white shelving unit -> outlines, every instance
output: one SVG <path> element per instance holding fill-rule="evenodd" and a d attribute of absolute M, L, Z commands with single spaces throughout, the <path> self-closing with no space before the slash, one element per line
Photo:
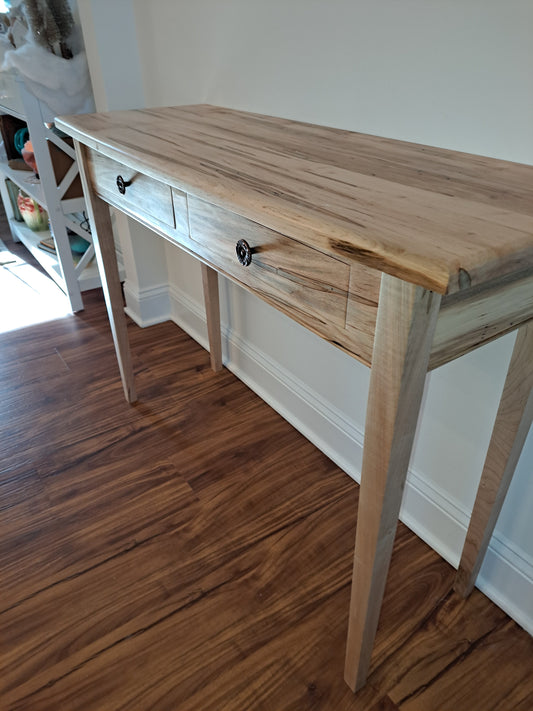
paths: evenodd
<path fill-rule="evenodd" d="M 13 238 L 23 243 L 68 297 L 73 311 L 83 310 L 82 291 L 100 286 L 100 280 L 94 256 L 94 249 L 90 233 L 81 226 L 81 221 L 77 218 L 85 209 L 84 197 L 65 199 L 65 195 L 79 173 L 74 149 L 51 129 L 54 119 L 49 109 L 26 88 L 21 77 L 11 73 L 2 73 L 0 79 L 0 113 L 11 115 L 24 120 L 27 124 L 39 173 L 39 181 L 32 172 L 11 169 L 6 162 L 0 161 L 0 190 Z M 31 231 L 24 222 L 16 221 L 6 183 L 7 178 L 41 205 L 48 213 L 51 231 Z M 60 182 L 56 182 L 49 143 L 51 142 L 72 159 L 72 164 Z M 78 259 L 72 252 L 68 232 L 69 228 L 89 242 L 88 250 Z M 50 236 L 54 239 L 56 254 L 39 248 L 39 242 Z"/>
<path fill-rule="evenodd" d="M 42 249 L 39 245 L 40 241 L 49 237 L 51 233 L 48 231 L 42 231 L 36 232 L 27 227 L 25 223 L 14 220 L 10 220 L 10 226 L 13 236 L 25 245 L 25 246 L 37 260 L 43 268 L 62 290 L 65 290 L 62 272 L 57 255 Z M 100 287 L 101 282 L 96 262 L 94 258 L 81 272 L 78 280 L 80 291 L 84 291 Z"/>

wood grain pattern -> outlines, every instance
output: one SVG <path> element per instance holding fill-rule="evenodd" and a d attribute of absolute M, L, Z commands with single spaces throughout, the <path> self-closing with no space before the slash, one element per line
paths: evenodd
<path fill-rule="evenodd" d="M 496 338 L 517 328 L 533 318 L 533 279 L 530 275 L 520 276 L 514 279 L 506 279 L 483 288 L 473 289 L 460 295 L 444 299 L 437 323 L 430 359 L 430 370 L 438 367 Z"/>
<path fill-rule="evenodd" d="M 118 199 L 113 179 L 122 164 L 92 151 L 94 187 L 111 202 L 263 298 L 322 337 L 370 366 L 371 362 L 379 285 L 382 270 L 440 292 L 451 292 L 444 301 L 429 366 L 432 370 L 533 318 L 533 262 L 522 251 L 524 233 L 533 239 L 533 219 L 516 176 L 527 177 L 527 167 L 371 137 L 205 106 L 112 113 L 73 119 L 73 133 L 81 132 L 78 121 L 84 124 L 83 140 L 105 154 L 110 151 L 135 167 L 135 180 L 154 187 L 153 208 L 145 194 L 136 199 Z M 352 226 L 355 230 L 385 219 L 387 240 L 363 248 L 338 239 L 338 223 L 351 209 L 364 212 Z M 235 260 L 234 245 L 239 237 L 248 238 L 256 252 L 256 262 L 244 271 Z M 425 174 L 429 193 L 424 195 L 420 180 L 414 180 L 414 164 L 429 154 L 442 174 Z M 474 252 L 487 248 L 489 241 L 492 245 L 486 255 L 489 260 L 475 279 L 468 261 Z M 157 154 L 152 135 L 163 120 L 169 137 L 165 155 Z M 513 196 L 490 187 L 486 183 L 487 174 L 494 181 L 499 173 L 513 183 Z M 360 156 L 364 170 L 347 174 L 347 162 L 340 149 L 350 151 L 355 165 Z M 175 220 L 152 216 L 170 209 L 167 185 L 180 184 L 172 188 Z M 273 191 L 278 202 L 275 217 L 278 230 L 270 229 L 273 206 L 262 198 Z M 434 283 L 439 269 L 449 259 L 447 285 Z M 298 208 L 299 227 L 305 221 L 305 231 L 295 230 L 292 213 L 287 212 L 287 203 Z M 248 219 L 252 188 L 259 191 L 262 200 L 254 204 L 253 219 Z M 228 183 L 231 210 L 221 208 L 221 190 Z M 409 212 L 384 218 L 390 206 L 408 207 Z M 458 242 L 442 236 L 451 227 L 463 236 Z M 316 174 L 334 181 L 334 185 L 314 184 Z M 431 199 L 448 199 L 447 215 Z M 468 171 L 471 198 L 466 202 L 467 189 L 461 171 Z M 365 184 L 364 196 L 350 193 L 355 180 L 357 191 Z M 182 179 L 185 174 L 195 178 L 194 189 Z M 397 164 L 399 154 L 406 162 L 405 175 Z M 391 180 L 383 181 L 385 163 L 389 167 Z M 401 270 L 410 261 L 417 274 Z M 420 269 L 424 260 L 418 246 L 427 257 L 424 275 Z M 330 223 L 312 223 L 326 214 Z M 175 163 L 170 167 L 168 156 L 174 155 Z M 220 178 L 214 186 L 212 170 Z M 132 143 L 133 134 L 137 134 L 138 146 Z M 307 192 L 316 188 L 312 201 Z M 208 194 L 210 202 L 197 198 Z M 381 182 L 372 182 L 379 173 Z"/>
<path fill-rule="evenodd" d="M 492 434 L 462 554 L 455 585 L 455 589 L 464 596 L 469 595 L 473 588 L 514 472 L 533 419 L 533 322 L 519 328 Z"/>
<path fill-rule="evenodd" d="M 94 190 L 100 197 L 133 215 L 143 217 L 148 215 L 173 228 L 175 225 L 171 191 L 167 185 L 142 174 L 138 170 L 104 156 L 87 148 L 86 153 L 86 170 Z M 116 180 L 120 175 L 125 182 L 132 183 L 125 188 L 125 193 L 121 194 L 118 189 Z"/>
<path fill-rule="evenodd" d="M 331 343 L 347 352 L 368 366 L 371 362 L 380 278 L 382 274 L 358 264 L 347 264 L 239 216 L 194 198 L 189 198 L 190 239 L 181 233 L 173 238 L 184 249 L 203 260 L 225 275 Z M 244 238 L 254 251 L 251 264 L 247 267 L 240 265 L 235 252 L 236 242 Z M 362 288 L 368 288 L 367 298 L 362 297 Z"/>
<path fill-rule="evenodd" d="M 384 274 L 381 287 L 365 431 L 359 514 L 355 546 L 352 590 L 345 669 L 345 679 L 354 692 L 365 685 L 391 556 L 398 517 L 424 387 L 433 335 L 440 306 L 440 296 Z"/>
<path fill-rule="evenodd" d="M 523 269 L 533 269 L 533 167 L 317 126 L 208 106 L 162 108 L 66 117 L 57 124 L 84 143 L 119 161 L 126 153 L 148 175 L 182 191 L 204 199 L 340 259 L 361 263 L 441 293 L 450 293 L 481 284 L 515 271 L 519 263 Z"/>
<path fill-rule="evenodd" d="M 286 309 L 294 310 L 296 318 L 301 311 L 305 317 L 309 314 L 320 324 L 331 323 L 344 328 L 345 322 L 350 267 L 345 264 L 260 225 L 192 197 L 189 201 L 189 216 L 191 237 L 199 246 L 200 256 L 205 257 L 219 269 L 241 283 L 253 289 L 254 293 Z M 246 267 L 239 263 L 235 250 L 238 239 L 246 239 L 253 251 L 251 264 Z"/>
<path fill-rule="evenodd" d="M 224 711 L 383 711 L 442 708 L 441 698 L 450 698 L 456 710 L 529 711 L 533 694 L 533 641 L 477 590 L 465 601 L 451 591 L 454 570 L 404 526 L 399 524 L 368 685 L 354 696 L 341 678 L 358 486 L 229 372 L 212 373 L 206 352 L 170 322 L 141 330 L 128 322 L 141 401 L 132 407 L 125 402 L 116 375 L 104 303 L 99 292 L 87 292 L 85 310 L 75 316 L 2 335 L 0 346 L 0 425 L 2 429 L 0 573 L 0 693 L 3 708 L 19 711 L 138 709 Z"/>

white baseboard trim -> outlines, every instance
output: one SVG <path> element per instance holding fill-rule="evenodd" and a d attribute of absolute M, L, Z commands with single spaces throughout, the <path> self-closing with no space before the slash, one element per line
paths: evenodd
<path fill-rule="evenodd" d="M 167 283 L 143 289 L 136 289 L 127 279 L 124 283 L 124 293 L 126 301 L 125 313 L 140 327 L 145 327 L 171 319 L 171 314 L 169 292 L 169 287 Z"/>
<path fill-rule="evenodd" d="M 470 512 L 456 502 L 445 496 L 434 484 L 430 484 L 417 472 L 410 470 L 407 481 L 400 518 L 404 523 L 454 567 L 458 567 L 462 547 L 469 522 Z M 533 635 L 533 560 L 496 529 L 492 538 L 475 586 L 480 590 L 529 633 Z"/>
<path fill-rule="evenodd" d="M 225 366 L 255 392 L 356 481 L 360 480 L 364 432 L 340 411 L 280 365 L 223 326 L 223 357 Z M 453 566 L 457 567 L 469 520 L 469 512 L 457 502 L 453 501 L 418 472 L 411 469 L 408 475 L 400 517 L 405 524 Z M 528 632 L 533 635 L 533 560 L 497 532 L 493 536 L 476 586 Z M 177 287 L 171 286 L 168 290 L 170 305 L 170 318 L 206 349 L 208 344 L 204 308 Z"/>

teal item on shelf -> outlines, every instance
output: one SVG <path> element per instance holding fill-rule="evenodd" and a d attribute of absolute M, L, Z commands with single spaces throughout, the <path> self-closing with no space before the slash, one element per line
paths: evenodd
<path fill-rule="evenodd" d="M 72 252 L 78 254 L 82 254 L 86 251 L 89 246 L 89 242 L 82 237 L 76 234 L 69 234 L 70 245 Z"/>
<path fill-rule="evenodd" d="M 25 144 L 29 139 L 29 132 L 27 127 L 23 127 L 15 132 L 13 139 L 15 148 L 17 152 L 21 155 Z"/>

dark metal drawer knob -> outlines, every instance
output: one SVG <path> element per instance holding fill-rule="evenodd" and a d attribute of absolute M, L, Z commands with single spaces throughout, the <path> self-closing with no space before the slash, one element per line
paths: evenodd
<path fill-rule="evenodd" d="M 244 239 L 240 239 L 236 245 L 236 251 L 237 257 L 240 263 L 244 266 L 249 266 L 252 261 L 252 255 L 254 251 Z"/>
<path fill-rule="evenodd" d="M 124 195 L 126 191 L 126 188 L 132 184 L 132 181 L 125 181 L 121 175 L 118 175 L 116 179 L 117 188 L 122 195 Z"/>

